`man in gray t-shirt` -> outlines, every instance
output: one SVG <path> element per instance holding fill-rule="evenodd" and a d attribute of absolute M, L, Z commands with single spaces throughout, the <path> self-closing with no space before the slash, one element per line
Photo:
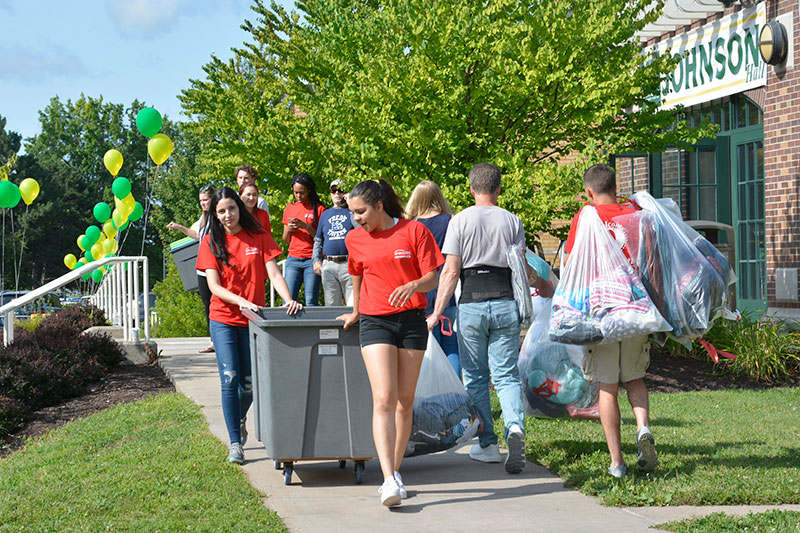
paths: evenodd
<path fill-rule="evenodd" d="M 501 462 L 491 411 L 489 384 L 491 378 L 500 401 L 509 451 L 505 461 L 505 470 L 510 473 L 520 473 L 525 465 L 525 445 L 523 392 L 517 364 L 519 353 L 520 319 L 511 283 L 511 272 L 506 258 L 509 246 L 513 244 L 524 245 L 524 228 L 519 218 L 496 205 L 501 183 L 501 171 L 494 165 L 482 162 L 469 170 L 470 190 L 475 199 L 475 205 L 460 212 L 451 219 L 442 249 L 447 261 L 440 276 L 439 290 L 433 314 L 428 319 L 429 330 L 438 323 L 459 279 L 462 283 L 458 309 L 458 340 L 465 387 L 476 407 L 483 423 L 483 431 L 478 434 L 479 442 L 471 448 L 470 458 L 484 462 Z M 546 297 L 553 289 L 541 278 L 533 283 Z"/>

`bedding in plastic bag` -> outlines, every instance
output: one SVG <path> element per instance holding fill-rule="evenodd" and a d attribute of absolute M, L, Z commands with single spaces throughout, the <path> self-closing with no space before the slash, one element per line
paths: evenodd
<path fill-rule="evenodd" d="M 675 210 L 674 202 L 669 199 L 656 199 L 646 192 L 637 192 L 630 198 L 642 208 L 635 213 L 613 219 L 626 229 L 626 233 L 636 233 L 638 237 L 629 241 L 629 249 L 644 286 L 659 311 L 669 324 L 668 333 L 679 340 L 691 339 L 701 337 L 712 325 L 714 320 L 720 316 L 735 319 L 737 315 L 727 308 L 727 287 L 737 279 L 727 260 L 709 241 L 684 222 Z"/>
<path fill-rule="evenodd" d="M 549 334 L 551 340 L 562 343 L 582 345 L 615 342 L 625 339 L 671 329 L 649 296 L 644 286 L 615 239 L 610 234 L 592 206 L 585 206 L 580 213 L 579 226 L 572 252 L 562 272 L 562 277 L 553 297 Z"/>
<path fill-rule="evenodd" d="M 548 333 L 551 307 L 549 299 L 534 298 L 534 304 L 538 300 L 543 300 L 542 310 L 528 331 L 523 342 L 518 363 L 526 401 L 526 413 L 535 416 L 553 418 L 599 418 L 597 384 L 587 381 L 582 371 L 581 366 L 583 355 L 582 347 L 573 345 L 567 345 L 551 341 Z"/>
<path fill-rule="evenodd" d="M 429 335 L 427 348 L 424 355 L 415 393 L 411 435 L 404 455 L 407 457 L 443 451 L 470 440 L 479 432 L 481 421 L 476 409 L 437 341 L 433 336 Z"/>

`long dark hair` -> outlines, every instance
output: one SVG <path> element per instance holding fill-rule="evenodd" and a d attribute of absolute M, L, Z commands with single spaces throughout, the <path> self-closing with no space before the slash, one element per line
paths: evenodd
<path fill-rule="evenodd" d="M 291 183 L 292 189 L 295 184 L 299 184 L 307 188 L 309 191 L 310 200 L 312 205 L 312 226 L 316 228 L 318 220 L 317 205 L 323 205 L 318 195 L 315 183 L 309 174 L 305 173 L 298 173 L 293 176 Z"/>
<path fill-rule="evenodd" d="M 234 190 L 226 186 L 217 190 L 213 196 L 211 202 L 209 209 L 210 214 L 209 221 L 210 248 L 219 263 L 229 266 L 228 252 L 225 245 L 225 230 L 222 224 L 216 216 L 216 208 L 219 202 L 223 199 L 233 199 L 237 206 L 239 211 L 239 223 L 243 230 L 250 235 L 263 233 L 266 231 L 247 210 L 238 194 Z"/>
<path fill-rule="evenodd" d="M 404 209 L 401 200 L 394 190 L 390 183 L 383 179 L 378 180 L 380 181 L 370 180 L 362 181 L 353 188 L 349 195 L 350 198 L 357 197 L 361 197 L 363 201 L 372 206 L 376 205 L 378 201 L 382 202 L 384 210 L 388 215 L 394 218 L 404 218 Z"/>

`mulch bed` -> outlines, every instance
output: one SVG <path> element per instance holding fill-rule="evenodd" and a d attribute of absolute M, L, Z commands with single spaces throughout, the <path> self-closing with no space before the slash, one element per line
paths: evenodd
<path fill-rule="evenodd" d="M 101 410 L 120 403 L 135 402 L 148 396 L 165 392 L 174 392 L 175 388 L 158 365 L 123 365 L 113 369 L 103 380 L 90 386 L 84 395 L 70 400 L 62 404 L 46 408 L 37 412 L 29 423 L 17 432 L 0 441 L 0 458 L 22 447 L 27 439 L 39 436 L 70 421 L 90 415 Z M 710 359 L 703 361 L 671 355 L 655 348 L 651 353 L 651 363 L 645 380 L 650 392 L 679 392 L 730 389 L 750 389 L 765 388 L 769 386 L 744 377 L 720 373 Z M 800 375 L 796 375 L 793 380 L 779 385 L 786 386 L 800 386 Z"/>

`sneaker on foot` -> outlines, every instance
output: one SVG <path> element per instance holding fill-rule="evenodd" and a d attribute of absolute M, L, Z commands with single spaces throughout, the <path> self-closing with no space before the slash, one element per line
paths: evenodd
<path fill-rule="evenodd" d="M 610 466 L 608 470 L 609 475 L 613 476 L 615 478 L 619 479 L 625 477 L 627 474 L 627 466 L 624 464 L 614 467 Z"/>
<path fill-rule="evenodd" d="M 245 417 L 240 420 L 240 430 L 241 440 L 240 440 L 242 447 L 246 444 L 248 436 L 248 433 L 246 427 L 246 417 Z"/>
<path fill-rule="evenodd" d="M 242 465 L 244 460 L 244 455 L 242 445 L 239 443 L 232 443 L 230 446 L 228 460 L 230 462 Z"/>
<path fill-rule="evenodd" d="M 508 473 L 515 474 L 520 473 L 523 469 L 526 463 L 525 448 L 525 435 L 520 425 L 512 424 L 509 429 L 508 435 L 506 439 L 508 447 L 508 454 L 505 463 L 505 468 Z"/>
<path fill-rule="evenodd" d="M 401 475 L 398 471 L 394 471 L 394 477 L 399 489 L 402 500 L 408 498 L 408 494 L 403 482 Z"/>
<path fill-rule="evenodd" d="M 385 506 L 390 507 L 400 505 L 402 498 L 400 490 L 397 482 L 394 477 L 388 477 L 378 490 L 381 499 L 381 503 Z"/>
<path fill-rule="evenodd" d="M 654 444 L 654 439 L 648 427 L 643 425 L 637 432 L 636 438 L 638 450 L 637 468 L 643 472 L 650 472 L 654 471 L 658 464 L 658 460 Z"/>
<path fill-rule="evenodd" d="M 492 444 L 484 448 L 481 447 L 480 444 L 476 444 L 471 447 L 469 457 L 475 460 L 487 463 L 498 463 L 502 460 L 500 454 L 498 444 Z"/>

